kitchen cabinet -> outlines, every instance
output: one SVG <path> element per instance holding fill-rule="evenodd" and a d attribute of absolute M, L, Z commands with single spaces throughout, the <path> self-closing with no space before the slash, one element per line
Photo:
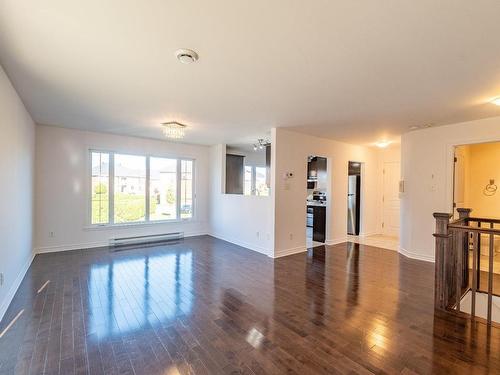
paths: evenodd
<path fill-rule="evenodd" d="M 308 162 L 307 175 L 308 182 L 314 181 L 316 183 L 313 188 L 312 185 L 308 184 L 308 189 L 312 188 L 313 189 L 326 189 L 327 179 L 327 159 L 322 157 L 312 157 L 310 161 Z"/>
<path fill-rule="evenodd" d="M 271 145 L 267 145 L 265 149 L 266 153 L 265 157 L 266 173 L 266 184 L 269 189 L 271 185 Z"/>
<path fill-rule="evenodd" d="M 312 216 L 312 223 L 313 235 L 312 237 L 313 241 L 324 243 L 326 240 L 326 206 L 316 205 L 309 205 L 308 203 L 307 207 L 308 223 L 310 222 L 310 216 Z"/>
<path fill-rule="evenodd" d="M 231 154 L 226 154 L 226 187 L 225 194 L 243 194 L 244 190 L 244 156 Z"/>
<path fill-rule="evenodd" d="M 314 206 L 313 217 L 313 241 L 324 243 L 326 240 L 326 207 L 320 206 Z"/>

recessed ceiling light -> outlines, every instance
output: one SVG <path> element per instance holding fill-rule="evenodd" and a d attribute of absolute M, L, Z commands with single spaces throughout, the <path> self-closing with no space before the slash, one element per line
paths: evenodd
<path fill-rule="evenodd" d="M 165 137 L 173 139 L 180 139 L 184 137 L 185 135 L 185 131 L 186 125 L 174 121 L 172 122 L 167 122 L 160 124 L 164 127 L 163 130 Z"/>
<path fill-rule="evenodd" d="M 412 125 L 414 126 L 410 126 L 409 129 L 412 130 L 416 130 L 420 128 L 420 126 L 416 125 Z"/>
<path fill-rule="evenodd" d="M 376 146 L 380 148 L 384 148 L 388 146 L 391 142 L 386 140 L 382 140 L 384 141 L 379 141 L 375 143 Z"/>
<path fill-rule="evenodd" d="M 197 61 L 199 57 L 197 53 L 195 51 L 188 49 L 178 49 L 175 53 L 176 58 L 182 63 L 187 64 L 189 64 Z"/>
<path fill-rule="evenodd" d="M 496 104 L 494 105 L 500 106 L 500 97 L 498 97 L 494 98 L 492 101 L 491 99 L 491 103 Z"/>

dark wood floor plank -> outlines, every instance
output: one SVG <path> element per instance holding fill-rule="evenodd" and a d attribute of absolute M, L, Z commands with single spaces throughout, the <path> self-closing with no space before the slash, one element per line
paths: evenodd
<path fill-rule="evenodd" d="M 0 374 L 102 374 L 106 375 L 235 374 L 467 374 L 500 372 L 500 331 L 496 326 L 488 330 L 485 324 L 433 310 L 433 264 L 411 260 L 391 251 L 350 243 L 316 248 L 308 252 L 274 260 L 235 245 L 207 236 L 199 236 L 174 243 L 140 247 L 114 252 L 104 249 L 92 249 L 37 255 L 0 326 L 0 330 L 23 308 L 24 314 L 0 341 Z M 36 293 L 47 280 L 51 280 L 41 292 Z"/>

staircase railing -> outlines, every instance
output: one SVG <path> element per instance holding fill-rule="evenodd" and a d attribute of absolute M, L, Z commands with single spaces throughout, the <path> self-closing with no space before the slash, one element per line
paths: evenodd
<path fill-rule="evenodd" d="M 493 298 L 495 240 L 500 234 L 500 229 L 494 227 L 500 223 L 499 219 L 478 218 L 470 217 L 471 209 L 458 208 L 459 219 L 450 221 L 452 215 L 445 213 L 435 213 L 436 225 L 436 231 L 434 235 L 436 243 L 435 254 L 435 307 L 440 309 L 461 311 L 461 301 L 465 294 L 471 292 L 471 301 L 470 316 L 476 319 L 476 296 L 478 292 L 487 293 L 487 322 L 491 325 Z M 488 272 L 481 271 L 481 241 L 483 237 L 488 239 L 486 248 L 488 256 Z M 483 276 L 487 276 L 487 282 L 482 284 Z"/>

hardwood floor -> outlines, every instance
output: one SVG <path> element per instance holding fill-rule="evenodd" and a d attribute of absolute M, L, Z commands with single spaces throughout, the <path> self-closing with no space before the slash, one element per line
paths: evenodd
<path fill-rule="evenodd" d="M 500 373 L 500 328 L 486 329 L 485 325 L 442 313 L 435 313 L 433 307 L 433 264 L 408 259 L 392 251 L 351 243 L 316 248 L 308 252 L 274 260 L 232 244 L 206 236 L 187 238 L 180 243 L 115 252 L 99 249 L 37 255 L 0 327 L 0 333 L 23 308 L 23 314 L 0 340 L 0 374 L 225 374 L 361 374 L 380 373 L 423 374 Z M 47 280 L 51 281 L 37 294 Z"/>

